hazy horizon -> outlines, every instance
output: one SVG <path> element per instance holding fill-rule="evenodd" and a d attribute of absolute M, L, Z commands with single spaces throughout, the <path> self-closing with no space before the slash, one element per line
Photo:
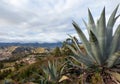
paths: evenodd
<path fill-rule="evenodd" d="M 82 21 L 83 18 L 86 22 L 88 21 L 87 17 L 88 13 L 87 12 L 88 8 L 90 9 L 95 19 L 95 22 L 99 17 L 101 12 L 104 6 L 106 7 L 106 19 L 108 19 L 108 18 L 114 9 L 120 2 L 119 0 L 75 0 L 31 0 L 1 0 L 0 3 L 0 42 L 9 43 L 13 43 L 11 42 L 18 43 L 36 43 L 34 42 L 41 43 L 52 43 L 61 42 L 65 40 L 68 36 L 67 34 L 70 34 L 74 36 L 78 36 L 77 35 L 72 25 L 72 20 L 74 20 L 80 25 L 87 37 L 88 37 L 87 30 L 86 30 L 83 22 Z M 119 24 L 120 20 L 120 18 L 119 18 L 116 23 L 115 26 Z M 117 14 L 120 12 L 120 8 L 119 7 Z"/>

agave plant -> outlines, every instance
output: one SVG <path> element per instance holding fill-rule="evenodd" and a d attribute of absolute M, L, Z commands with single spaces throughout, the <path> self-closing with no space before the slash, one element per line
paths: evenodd
<path fill-rule="evenodd" d="M 108 82 L 113 84 L 120 83 L 120 23 L 118 26 L 114 34 L 113 32 L 113 28 L 116 21 L 120 15 L 116 16 L 116 12 L 117 12 L 119 6 L 117 6 L 112 13 L 108 20 L 107 24 L 106 25 L 105 11 L 105 7 L 103 10 L 100 17 L 97 22 L 98 23 L 95 23 L 92 15 L 89 9 L 88 10 L 88 23 L 87 23 L 83 20 L 84 23 L 88 31 L 89 35 L 89 39 L 88 40 L 84 34 L 81 29 L 76 22 L 72 21 L 74 22 L 72 23 L 79 36 L 86 51 L 86 54 L 83 54 L 80 48 L 78 41 L 77 41 L 71 36 L 70 36 L 74 44 L 74 47 L 68 44 L 65 45 L 75 54 L 70 56 L 80 63 L 84 64 L 85 68 L 84 66 L 85 72 L 83 73 L 95 73 L 97 70 L 97 74 L 99 71 L 100 78 L 101 76 L 103 82 L 106 84 L 108 84 Z M 86 70 L 89 69 L 91 70 Z"/>
<path fill-rule="evenodd" d="M 58 83 L 60 78 L 61 78 L 63 70 L 64 70 L 65 64 L 65 62 L 63 65 L 59 65 L 59 67 L 57 61 L 53 61 L 53 62 L 48 61 L 48 66 L 44 66 L 42 67 L 44 74 L 44 76 L 41 76 L 41 81 L 40 79 L 41 84 L 43 83 L 41 82 L 45 82 L 42 84 L 49 84 L 47 83 L 51 84 L 55 84 Z"/>

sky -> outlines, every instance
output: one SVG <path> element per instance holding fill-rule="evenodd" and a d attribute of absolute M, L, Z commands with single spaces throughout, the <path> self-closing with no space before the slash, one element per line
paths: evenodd
<path fill-rule="evenodd" d="M 64 41 L 68 36 L 67 34 L 78 37 L 72 25 L 72 20 L 76 21 L 82 29 L 82 30 L 86 35 L 87 38 L 88 36 L 88 34 L 83 22 L 82 21 L 83 18 L 86 21 L 88 21 L 88 8 L 90 9 L 92 13 L 95 20 L 96 22 L 100 15 L 100 14 L 105 5 L 106 9 L 106 18 L 108 21 L 108 18 L 114 9 L 119 3 L 120 5 L 120 0 L 0 0 L 0 42 L 22 42 L 27 43 L 36 42 L 41 43 L 48 42 L 46 43 L 60 42 Z M 114 31 L 116 27 L 120 22 L 120 18 L 119 18 L 116 23 L 115 26 Z M 120 14 L 120 6 L 117 13 L 118 14 Z"/>

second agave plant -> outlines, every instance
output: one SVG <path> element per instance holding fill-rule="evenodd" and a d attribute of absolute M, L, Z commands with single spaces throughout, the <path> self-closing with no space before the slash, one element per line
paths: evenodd
<path fill-rule="evenodd" d="M 96 76 L 97 72 L 98 74 L 98 76 L 101 77 L 102 82 L 104 82 L 106 84 L 115 84 L 120 83 L 120 48 L 120 23 L 117 27 L 115 33 L 113 33 L 113 28 L 116 21 L 120 15 L 116 15 L 118 9 L 118 5 L 114 10 L 109 18 L 107 24 L 106 22 L 105 11 L 105 7 L 103 10 L 100 16 L 100 17 L 96 23 L 95 23 L 92 15 L 89 9 L 88 10 L 88 23 L 87 23 L 83 20 L 88 31 L 89 35 L 89 41 L 84 34 L 81 29 L 76 22 L 72 21 L 74 22 L 72 23 L 79 36 L 82 43 L 83 44 L 86 51 L 86 55 L 85 53 L 84 55 L 80 49 L 80 46 L 78 42 L 72 37 L 71 38 L 74 44 L 74 47 L 68 44 L 65 45 L 75 54 L 70 56 L 78 62 L 84 64 L 84 69 L 86 69 L 84 73 L 89 74 L 89 73 L 93 73 L 93 76 L 97 77 Z M 92 76 L 91 78 L 93 78 Z"/>

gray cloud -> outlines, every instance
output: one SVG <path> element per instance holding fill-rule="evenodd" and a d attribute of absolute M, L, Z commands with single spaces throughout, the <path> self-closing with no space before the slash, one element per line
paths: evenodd
<path fill-rule="evenodd" d="M 106 9 L 106 14 L 108 19 L 109 15 L 118 3 L 120 3 L 120 1 L 118 0 L 115 1 L 111 0 L 43 0 L 1 0 L 0 3 L 0 42 L 53 42 L 62 41 L 69 36 L 66 35 L 69 34 L 77 36 L 77 35 L 71 23 L 72 23 L 72 20 L 74 20 L 79 23 L 79 24 L 83 29 L 84 32 L 87 36 L 88 38 L 87 32 L 83 23 L 81 19 L 84 18 L 87 22 L 87 9 L 90 8 L 96 21 L 99 18 L 100 14 L 100 12 L 105 5 Z M 120 18 L 115 26 L 115 27 L 119 24 Z M 120 9 L 119 8 L 118 13 L 120 13 Z"/>

